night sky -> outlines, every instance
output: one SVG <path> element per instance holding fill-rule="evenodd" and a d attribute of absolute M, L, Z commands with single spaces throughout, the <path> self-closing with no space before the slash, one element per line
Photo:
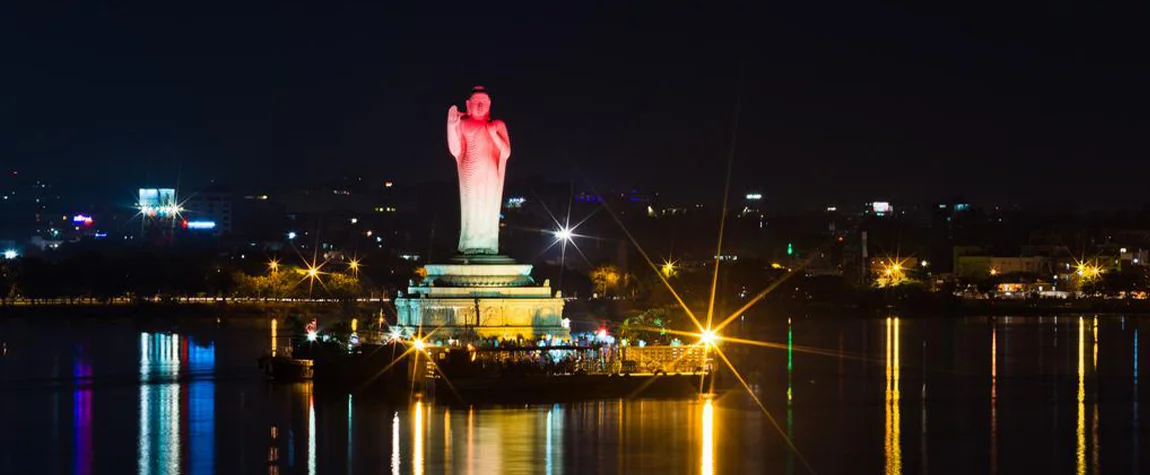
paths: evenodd
<path fill-rule="evenodd" d="M 572 176 L 598 188 L 643 187 L 690 199 L 719 199 L 737 106 L 739 121 L 734 167 L 735 190 L 759 189 L 775 207 L 810 206 L 853 200 L 935 201 L 958 195 L 986 204 L 1076 201 L 1093 206 L 1137 207 L 1146 202 L 1148 107 L 1147 11 L 1114 10 L 1100 2 L 906 2 L 902 5 L 856 1 L 754 2 L 750 6 L 718 2 L 692 7 L 653 2 L 631 7 L 535 2 L 525 7 L 478 1 L 467 7 L 440 2 L 373 2 L 369 4 L 254 2 L 91 2 L 83 6 L 52 6 L 45 2 L 6 2 L 0 9 L 0 167 L 53 177 L 70 193 L 86 196 L 129 196 L 137 186 L 216 181 L 241 189 L 281 189 L 351 174 L 410 182 L 454 180 L 454 165 L 443 142 L 446 108 L 461 103 L 472 85 L 483 84 L 493 93 L 494 114 L 507 122 L 514 143 L 510 179 L 539 175 L 560 181 Z M 383 4 L 416 3 L 420 10 Z"/>

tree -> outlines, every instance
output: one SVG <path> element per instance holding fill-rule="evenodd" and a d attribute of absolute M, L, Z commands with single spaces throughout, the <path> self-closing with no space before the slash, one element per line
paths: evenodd
<path fill-rule="evenodd" d="M 343 273 L 334 273 L 323 276 L 324 281 L 323 284 L 327 292 L 331 297 L 341 301 L 349 301 L 358 298 L 362 293 L 362 289 L 359 279 L 355 276 Z"/>
<path fill-rule="evenodd" d="M 614 293 L 619 284 L 622 275 L 618 268 L 613 265 L 605 264 L 597 267 L 591 270 L 590 275 L 593 287 L 598 294 L 602 296 L 606 296 L 610 292 Z"/>
<path fill-rule="evenodd" d="M 1087 295 L 1099 295 L 1110 297 L 1141 291 L 1146 291 L 1150 283 L 1150 278 L 1148 278 L 1144 269 L 1137 267 L 1111 272 L 1106 272 L 1095 278 L 1084 281 L 1082 289 Z"/>

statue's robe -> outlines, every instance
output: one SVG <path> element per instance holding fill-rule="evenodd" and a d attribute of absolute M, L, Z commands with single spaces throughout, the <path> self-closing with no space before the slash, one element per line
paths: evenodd
<path fill-rule="evenodd" d="M 464 254 L 498 254 L 499 221 L 506 163 L 509 150 L 500 150 L 484 122 L 462 119 L 458 127 L 461 154 L 456 159 L 460 184 L 461 228 L 458 250 Z"/>

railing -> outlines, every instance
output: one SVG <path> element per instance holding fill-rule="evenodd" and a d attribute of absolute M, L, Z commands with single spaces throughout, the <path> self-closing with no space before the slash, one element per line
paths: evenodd
<path fill-rule="evenodd" d="M 619 347 L 615 346 L 585 347 L 562 346 L 558 347 L 538 347 L 469 349 L 464 347 L 435 347 L 428 350 L 435 363 L 450 373 L 457 372 L 486 376 L 514 376 L 580 374 L 594 375 L 627 374 L 696 374 L 709 372 L 713 365 L 706 348 L 695 346 L 673 346 Z"/>
<path fill-rule="evenodd" d="M 709 348 L 697 345 L 690 346 L 647 346 L 643 347 L 631 346 L 622 348 L 622 358 L 623 364 L 630 372 L 639 373 L 688 373 L 707 372 L 711 370 L 712 361 L 709 355 Z"/>

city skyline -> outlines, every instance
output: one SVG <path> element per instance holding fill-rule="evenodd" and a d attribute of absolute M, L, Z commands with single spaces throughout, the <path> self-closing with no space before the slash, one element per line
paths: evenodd
<path fill-rule="evenodd" d="M 1126 60 L 1134 52 L 1133 32 L 1102 9 L 996 7 L 991 16 L 983 5 L 909 7 L 833 5 L 834 15 L 824 7 L 714 5 L 706 7 L 667 7 L 651 12 L 623 9 L 574 12 L 510 7 L 445 18 L 439 12 L 358 5 L 279 9 L 191 7 L 30 7 L 1 19 L 17 73 L 0 79 L 8 105 L 0 116 L 5 167 L 54 177 L 63 187 L 97 197 L 171 180 L 244 186 L 298 186 L 355 172 L 416 184 L 449 174 L 452 165 L 437 124 L 444 109 L 475 84 L 486 85 L 497 102 L 496 113 L 514 123 L 517 152 L 509 180 L 539 175 L 552 179 L 573 175 L 604 188 L 672 189 L 714 201 L 734 136 L 735 187 L 760 187 L 773 201 L 800 206 L 851 200 L 929 201 L 957 194 L 973 201 L 1019 204 L 1072 199 L 1089 207 L 1128 208 L 1142 205 L 1137 174 L 1124 172 L 1145 148 L 1137 138 L 1146 67 Z M 468 35 L 443 35 L 473 21 L 483 24 L 483 53 L 460 53 L 454 45 Z"/>

